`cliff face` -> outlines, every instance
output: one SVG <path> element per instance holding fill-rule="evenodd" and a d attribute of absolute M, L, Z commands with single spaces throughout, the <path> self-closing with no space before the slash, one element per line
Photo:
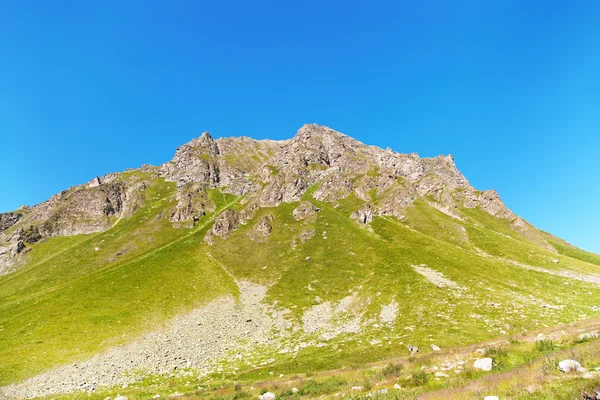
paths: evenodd
<path fill-rule="evenodd" d="M 215 209 L 206 191 L 217 187 L 224 192 L 243 197 L 244 209 L 239 218 L 252 214 L 255 209 L 299 201 L 309 188 L 315 188 L 311 195 L 318 200 L 333 202 L 354 195 L 366 203 L 353 214 L 357 223 L 366 224 L 379 215 L 389 215 L 401 218 L 416 199 L 422 199 L 445 214 L 461 219 L 460 208 L 480 208 L 492 215 L 510 220 L 516 229 L 530 238 L 537 239 L 535 228 L 513 214 L 503 203 L 495 191 L 477 192 L 456 167 L 452 156 L 421 158 L 414 154 L 402 154 L 367 145 L 329 128 L 312 124 L 303 126 L 292 139 L 283 141 L 255 140 L 246 137 L 213 139 L 208 132 L 178 148 L 173 159 L 158 168 L 146 166 L 139 169 L 95 178 L 86 184 L 70 188 L 35 206 L 0 215 L 0 274 L 9 272 L 20 263 L 30 246 L 49 237 L 92 233 L 106 230 L 121 218 L 128 217 L 144 204 L 146 186 L 152 181 L 162 178 L 177 185 L 169 218 L 175 227 L 193 225 L 198 218 Z M 543 239 L 539 239 L 545 247 L 549 247 Z"/>

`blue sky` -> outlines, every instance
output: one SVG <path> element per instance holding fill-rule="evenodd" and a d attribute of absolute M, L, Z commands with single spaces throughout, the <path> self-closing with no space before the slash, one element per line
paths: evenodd
<path fill-rule="evenodd" d="M 369 144 L 427 156 L 452 153 L 465 176 L 479 189 L 496 188 L 509 207 L 535 225 L 588 250 L 600 252 L 599 162 L 600 148 L 600 2 L 462 0 L 405 2 L 157 1 L 44 1 L 8 0 L 0 3 L 0 211 L 9 211 L 23 204 L 33 205 L 70 186 L 88 181 L 94 176 L 147 163 L 159 164 L 172 158 L 175 148 L 208 129 L 215 136 L 247 135 L 256 138 L 289 139 L 303 123 L 322 123 Z"/>

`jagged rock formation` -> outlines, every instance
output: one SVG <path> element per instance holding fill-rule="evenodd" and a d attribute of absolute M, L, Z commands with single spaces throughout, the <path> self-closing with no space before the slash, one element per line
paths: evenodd
<path fill-rule="evenodd" d="M 452 156 L 421 158 L 414 154 L 402 154 L 367 145 L 329 128 L 313 124 L 303 126 L 292 139 L 281 141 L 263 140 L 259 141 L 244 137 L 215 139 L 207 132 L 178 148 L 173 159 L 159 168 L 148 166 L 118 174 L 96 177 L 86 184 L 71 188 L 36 206 L 0 215 L 0 274 L 9 271 L 10 267 L 20 262 L 20 255 L 31 244 L 49 237 L 105 231 L 120 218 L 132 215 L 145 201 L 144 191 L 151 180 L 162 178 L 177 185 L 168 219 L 177 226 L 190 227 L 205 214 L 215 210 L 207 193 L 216 187 L 226 193 L 242 196 L 243 210 L 226 211 L 216 219 L 214 226 L 205 238 L 207 243 L 213 243 L 215 235 L 224 239 L 259 208 L 300 201 L 308 189 L 316 185 L 312 197 L 318 200 L 332 202 L 354 195 L 366 203 L 351 216 L 360 224 L 367 224 L 380 214 L 401 217 L 416 199 L 423 199 L 438 210 L 460 219 L 457 209 L 479 207 L 492 215 L 512 221 L 515 230 L 547 248 L 552 249 L 532 226 L 519 218 L 504 205 L 496 191 L 477 192 L 457 169 Z M 293 211 L 296 219 L 315 219 L 317 211 L 310 202 L 304 202 Z M 268 221 L 264 220 L 256 232 L 262 234 L 268 231 Z M 135 173 L 144 174 L 144 179 L 135 178 Z M 23 232 L 40 232 L 32 236 Z"/>
<path fill-rule="evenodd" d="M 50 237 L 84 234 L 104 231 L 109 228 L 122 217 L 127 217 L 133 214 L 144 202 L 144 192 L 146 188 L 144 181 L 133 177 L 126 178 L 117 174 L 108 174 L 101 179 L 97 177 L 87 184 L 73 187 L 53 196 L 48 200 L 35 206 L 22 208 L 17 212 L 0 214 L 0 253 L 0 275 L 11 271 L 11 267 L 18 265 L 23 260 L 21 256 L 26 252 L 28 246 Z M 157 174 L 151 175 L 147 179 L 153 179 Z"/>

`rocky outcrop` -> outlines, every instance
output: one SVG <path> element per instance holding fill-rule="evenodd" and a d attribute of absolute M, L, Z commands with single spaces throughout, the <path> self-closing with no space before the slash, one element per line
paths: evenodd
<path fill-rule="evenodd" d="M 117 174 L 109 174 L 101 178 L 96 178 L 87 184 L 73 187 L 53 196 L 48 200 L 35 206 L 26 208 L 23 212 L 2 214 L 0 220 L 6 229 L 0 231 L 0 275 L 8 272 L 23 261 L 22 257 L 32 245 L 44 239 L 59 236 L 67 236 L 100 232 L 109 228 L 120 218 L 132 215 L 145 201 L 144 192 L 146 188 L 144 181 L 136 178 L 123 179 Z"/>
<path fill-rule="evenodd" d="M 271 234 L 273 227 L 272 222 L 274 219 L 273 215 L 269 214 L 262 217 L 258 221 L 251 230 L 252 236 L 267 236 Z"/>
<path fill-rule="evenodd" d="M 209 187 L 215 187 L 219 182 L 219 166 L 216 157 L 219 153 L 219 149 L 217 144 L 208 132 L 204 132 L 200 137 L 178 148 L 174 157 L 170 162 L 163 164 L 159 171 L 159 176 L 165 177 L 167 180 L 176 182 L 179 187 L 189 182 L 197 182 L 202 183 Z"/>
<path fill-rule="evenodd" d="M 227 210 L 222 213 L 215 219 L 212 231 L 213 234 L 220 237 L 224 239 L 228 238 L 231 234 L 234 231 L 238 228 L 240 224 L 244 222 L 237 211 Z"/>
<path fill-rule="evenodd" d="M 9 212 L 7 213 L 1 213 L 0 216 L 0 232 L 7 230 L 9 228 L 18 222 L 22 216 L 22 214 L 18 213 Z"/>
<path fill-rule="evenodd" d="M 368 224 L 374 219 L 375 215 L 373 208 L 370 204 L 364 204 L 366 205 L 362 208 L 354 212 L 351 216 L 352 219 L 361 224 Z"/>
<path fill-rule="evenodd" d="M 298 221 L 303 220 L 313 221 L 316 220 L 317 214 L 320 210 L 309 201 L 303 201 L 293 210 L 292 215 L 294 219 Z"/>
<path fill-rule="evenodd" d="M 206 186 L 202 183 L 189 182 L 178 188 L 174 196 L 177 203 L 169 218 L 171 222 L 181 223 L 186 222 L 192 225 L 208 212 L 213 212 L 214 206 L 207 195 Z"/>

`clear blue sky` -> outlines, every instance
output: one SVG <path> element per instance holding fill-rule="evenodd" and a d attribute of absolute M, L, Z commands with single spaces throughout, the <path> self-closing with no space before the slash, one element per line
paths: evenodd
<path fill-rule="evenodd" d="M 45 1 L 7 0 L 0 2 L 0 211 L 9 211 L 23 204 L 36 204 L 59 191 L 102 174 L 148 163 L 159 164 L 170 159 L 176 148 L 207 129 L 215 136 L 247 135 L 256 138 L 289 139 L 303 123 L 322 123 L 367 143 L 428 156 L 452 153 L 465 176 L 479 189 L 495 188 L 511 209 L 536 225 L 588 250 L 600 252 L 600 1 L 500 0 L 353 2 L 289 1 Z"/>

